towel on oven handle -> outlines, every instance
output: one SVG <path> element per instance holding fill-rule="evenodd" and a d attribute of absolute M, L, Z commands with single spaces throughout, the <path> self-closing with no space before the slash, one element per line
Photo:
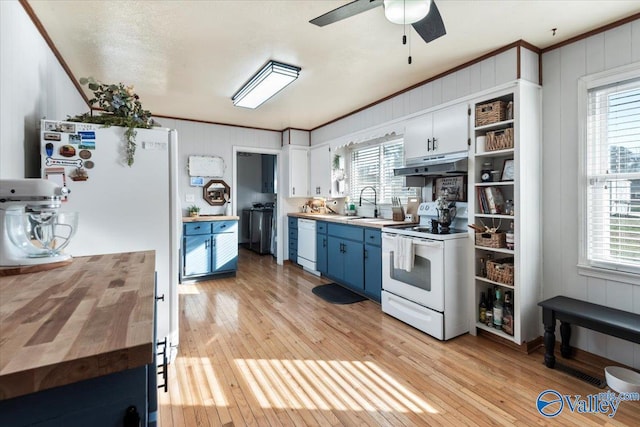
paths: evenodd
<path fill-rule="evenodd" d="M 413 242 L 411 238 L 400 236 L 396 236 L 395 240 L 394 261 L 394 269 L 401 269 L 406 271 L 410 273 L 414 265 L 414 257 Z"/>

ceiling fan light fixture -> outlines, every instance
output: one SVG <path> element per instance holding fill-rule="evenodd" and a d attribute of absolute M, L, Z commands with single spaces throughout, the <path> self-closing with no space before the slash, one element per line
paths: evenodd
<path fill-rule="evenodd" d="M 232 101 L 235 106 L 254 109 L 256 108 L 276 94 L 285 87 L 298 78 L 301 68 L 271 60 L 240 88 L 232 97 Z"/>
<path fill-rule="evenodd" d="M 385 16 L 390 22 L 397 24 L 411 24 L 422 20 L 429 12 L 431 4 L 431 0 L 383 0 Z"/>

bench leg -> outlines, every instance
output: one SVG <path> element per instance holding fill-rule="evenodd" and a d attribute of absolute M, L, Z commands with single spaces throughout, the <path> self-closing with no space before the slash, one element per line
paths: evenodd
<path fill-rule="evenodd" d="M 554 350 L 555 342 L 555 325 L 549 325 L 545 324 L 544 342 L 545 350 L 544 361 L 545 365 L 549 368 L 554 368 L 555 362 Z"/>
<path fill-rule="evenodd" d="M 561 354 L 563 358 L 570 358 L 571 356 L 570 340 L 571 334 L 571 328 L 569 323 L 565 322 L 561 322 L 560 328 L 561 342 Z"/>
<path fill-rule="evenodd" d="M 545 331 L 544 336 L 544 342 L 545 350 L 544 361 L 545 365 L 549 368 L 554 368 L 555 362 L 554 350 L 555 344 L 555 328 L 556 322 L 555 313 L 551 310 L 547 308 L 543 308 L 543 322 Z"/>

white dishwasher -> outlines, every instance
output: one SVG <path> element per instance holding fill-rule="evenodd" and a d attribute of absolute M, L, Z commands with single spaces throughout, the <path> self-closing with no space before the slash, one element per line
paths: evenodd
<path fill-rule="evenodd" d="M 316 269 L 316 220 L 311 220 L 299 218 L 298 221 L 298 245 L 297 249 L 298 253 L 298 263 L 304 267 L 304 269 L 314 274 L 319 275 Z"/>

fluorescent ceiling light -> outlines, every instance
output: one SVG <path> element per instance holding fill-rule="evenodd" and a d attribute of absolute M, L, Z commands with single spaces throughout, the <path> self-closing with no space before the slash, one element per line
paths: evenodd
<path fill-rule="evenodd" d="M 255 109 L 292 82 L 298 77 L 300 69 L 302 68 L 273 61 L 270 61 L 259 71 L 239 90 L 233 95 L 232 100 L 235 106 Z"/>
<path fill-rule="evenodd" d="M 393 23 L 398 24 L 411 24 L 421 20 L 429 13 L 431 2 L 431 0 L 384 0 L 384 10 L 386 18 Z"/>

